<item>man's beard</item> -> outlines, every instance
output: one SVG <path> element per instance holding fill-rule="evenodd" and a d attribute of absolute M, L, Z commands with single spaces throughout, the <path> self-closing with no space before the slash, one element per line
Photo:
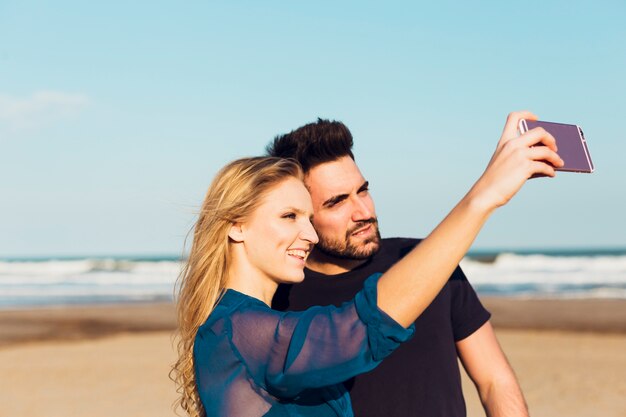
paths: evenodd
<path fill-rule="evenodd" d="M 346 232 L 346 238 L 342 241 L 335 239 L 329 239 L 319 234 L 319 242 L 314 246 L 316 250 L 326 255 L 341 259 L 362 260 L 369 258 L 377 252 L 380 246 L 381 238 L 377 218 L 371 218 L 360 222 Z M 357 245 L 351 242 L 352 233 L 368 225 L 371 224 L 375 229 L 375 234 Z"/>

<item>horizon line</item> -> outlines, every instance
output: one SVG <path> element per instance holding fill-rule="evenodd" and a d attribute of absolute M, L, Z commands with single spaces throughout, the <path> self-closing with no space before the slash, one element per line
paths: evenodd
<path fill-rule="evenodd" d="M 467 252 L 467 256 L 491 256 L 504 253 L 509 253 L 525 255 L 541 254 L 548 255 L 560 255 L 564 256 L 571 255 L 593 254 L 602 255 L 613 255 L 626 254 L 626 245 L 621 246 L 574 246 L 532 247 L 497 247 L 472 248 Z M 182 254 L 176 254 L 164 252 L 140 253 L 137 252 L 133 253 L 128 252 L 124 254 L 100 253 L 75 254 L 27 255 L 10 255 L 8 256 L 0 255 L 0 261 L 38 261 L 61 260 L 65 261 L 72 260 L 84 260 L 88 259 L 101 260 L 109 259 L 116 260 L 141 261 L 178 260 L 184 259 Z"/>

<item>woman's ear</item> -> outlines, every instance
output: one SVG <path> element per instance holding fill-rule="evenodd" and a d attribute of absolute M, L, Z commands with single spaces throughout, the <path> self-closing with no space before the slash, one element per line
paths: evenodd
<path fill-rule="evenodd" d="M 240 243 L 244 241 L 242 227 L 241 223 L 234 223 L 231 227 L 228 235 L 231 240 L 237 243 Z"/>

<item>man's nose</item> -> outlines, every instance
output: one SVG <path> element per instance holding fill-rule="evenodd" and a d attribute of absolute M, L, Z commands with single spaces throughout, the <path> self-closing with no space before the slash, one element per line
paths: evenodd
<path fill-rule="evenodd" d="M 375 216 L 370 205 L 366 199 L 365 199 L 358 196 L 354 198 L 354 202 L 352 218 L 353 222 L 367 220 Z"/>

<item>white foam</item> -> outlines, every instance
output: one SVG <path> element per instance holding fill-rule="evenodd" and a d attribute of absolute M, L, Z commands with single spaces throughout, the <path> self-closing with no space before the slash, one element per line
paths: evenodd
<path fill-rule="evenodd" d="M 588 284 L 613 284 L 626 285 L 626 256 L 580 256 L 572 257 L 560 256 L 500 254 L 493 263 L 486 263 L 466 258 L 461 262 L 461 266 L 471 282 L 478 284 L 512 284 L 535 283 L 579 285 Z"/>
<path fill-rule="evenodd" d="M 181 269 L 181 263 L 176 261 L 139 261 L 108 259 L 83 259 L 79 260 L 22 261 L 18 262 L 0 261 L 0 306 L 62 304 L 81 302 L 150 300 L 157 299 L 171 299 L 177 278 Z M 479 292 L 527 297 L 598 298 L 626 298 L 626 256 L 560 256 L 501 254 L 491 263 L 485 263 L 469 258 L 462 260 L 461 265 L 468 278 Z"/>

